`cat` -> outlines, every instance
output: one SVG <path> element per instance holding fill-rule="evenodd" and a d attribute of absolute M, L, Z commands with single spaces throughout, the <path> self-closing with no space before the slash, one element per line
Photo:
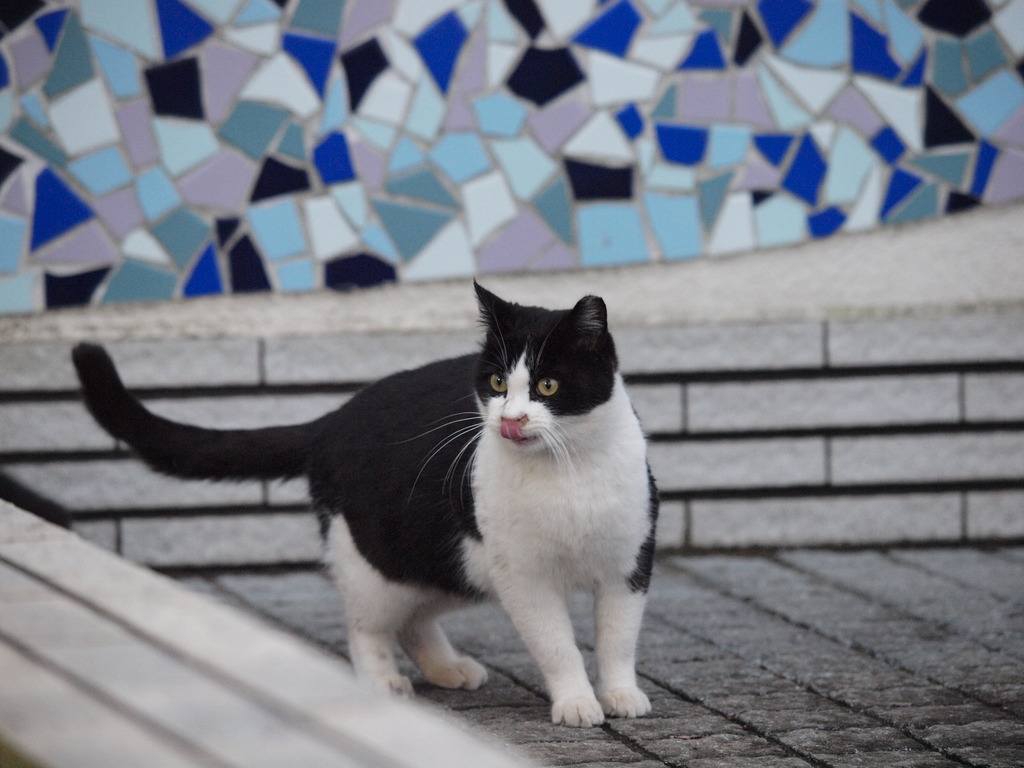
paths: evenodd
<path fill-rule="evenodd" d="M 650 701 L 637 685 L 634 656 L 652 570 L 658 498 L 648 464 L 646 439 L 625 390 L 602 298 L 586 295 L 570 310 L 555 311 L 507 302 L 474 282 L 485 337 L 479 352 L 391 375 L 364 389 L 336 411 L 305 424 L 249 430 L 215 430 L 175 423 L 151 413 L 125 389 L 110 357 L 101 346 L 80 343 L 72 353 L 88 410 L 108 432 L 126 443 L 153 469 L 177 477 L 228 480 L 306 477 L 326 544 L 328 559 L 346 605 L 351 660 L 357 675 L 398 694 L 411 695 L 412 685 L 395 664 L 395 644 L 402 648 L 429 682 L 442 687 L 476 689 L 488 679 L 485 667 L 454 649 L 436 620 L 442 613 L 487 598 L 498 598 L 541 670 L 551 702 L 551 721 L 570 726 L 595 726 L 607 716 L 636 717 L 650 713 Z M 598 680 L 592 687 L 570 623 L 566 598 L 577 587 L 593 592 Z"/>

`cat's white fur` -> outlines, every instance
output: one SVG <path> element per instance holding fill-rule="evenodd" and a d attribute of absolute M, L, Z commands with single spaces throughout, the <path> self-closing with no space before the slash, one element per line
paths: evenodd
<path fill-rule="evenodd" d="M 472 468 L 475 513 L 482 540 L 464 540 L 467 579 L 477 588 L 498 598 L 542 671 L 552 703 L 552 721 L 575 727 L 600 724 L 606 715 L 636 717 L 650 712 L 649 700 L 636 684 L 633 662 L 646 595 L 630 590 L 627 580 L 650 529 L 645 440 L 619 374 L 610 399 L 582 416 L 553 416 L 541 400 L 530 399 L 530 375 L 525 358 L 519 360 L 508 376 L 508 391 L 479 405 L 485 421 Z M 441 686 L 475 689 L 487 679 L 483 666 L 453 650 L 436 621 L 439 614 L 463 604 L 441 591 L 389 582 L 358 554 L 342 518 L 336 517 L 330 533 L 331 556 L 346 605 L 352 661 L 358 674 L 399 693 L 411 693 L 410 681 L 400 675 L 393 656 L 396 641 L 430 681 Z M 576 644 L 566 602 L 570 592 L 580 587 L 594 594 L 597 674 L 596 696 Z M 522 434 L 539 440 L 520 445 L 500 435 L 501 419 L 523 420 Z"/>

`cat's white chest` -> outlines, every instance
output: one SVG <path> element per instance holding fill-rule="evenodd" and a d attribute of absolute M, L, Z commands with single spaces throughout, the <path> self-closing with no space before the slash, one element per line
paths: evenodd
<path fill-rule="evenodd" d="M 481 587 L 490 588 L 495 568 L 506 568 L 561 582 L 567 587 L 588 585 L 630 573 L 638 551 L 649 532 L 649 494 L 645 440 L 622 390 L 594 417 L 604 421 L 593 435 L 593 444 L 571 453 L 571 462 L 556 460 L 550 453 L 524 454 L 495 434 L 485 434 L 480 440 L 474 470 L 474 507 L 483 542 L 468 549 L 467 575 Z"/>

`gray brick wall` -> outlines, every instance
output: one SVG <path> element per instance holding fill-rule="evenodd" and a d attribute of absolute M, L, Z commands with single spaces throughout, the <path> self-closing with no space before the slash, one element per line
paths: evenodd
<path fill-rule="evenodd" d="M 1010 539 L 1024 538 L 1024 310 L 928 317 L 619 329 L 615 337 L 635 408 L 651 439 L 650 460 L 664 498 L 658 546 L 701 548 Z M 177 481 L 156 475 L 134 460 L 93 424 L 78 402 L 67 342 L 0 346 L 0 464 L 5 474 L 72 509 L 81 535 L 134 558 L 160 566 L 292 562 L 317 559 L 320 547 L 304 481 L 230 484 Z M 298 338 L 187 340 L 109 344 L 123 377 L 155 411 L 171 418 L 222 428 L 249 427 L 309 420 L 343 403 L 357 386 L 392 371 L 475 349 L 476 332 L 327 335 Z"/>

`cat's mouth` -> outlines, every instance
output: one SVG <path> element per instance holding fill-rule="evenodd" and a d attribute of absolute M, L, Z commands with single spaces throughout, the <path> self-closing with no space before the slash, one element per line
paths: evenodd
<path fill-rule="evenodd" d="M 525 435 L 522 430 L 523 423 L 519 420 L 503 419 L 501 424 L 500 433 L 502 437 L 509 440 L 517 445 L 525 446 L 537 442 L 538 437 Z"/>

